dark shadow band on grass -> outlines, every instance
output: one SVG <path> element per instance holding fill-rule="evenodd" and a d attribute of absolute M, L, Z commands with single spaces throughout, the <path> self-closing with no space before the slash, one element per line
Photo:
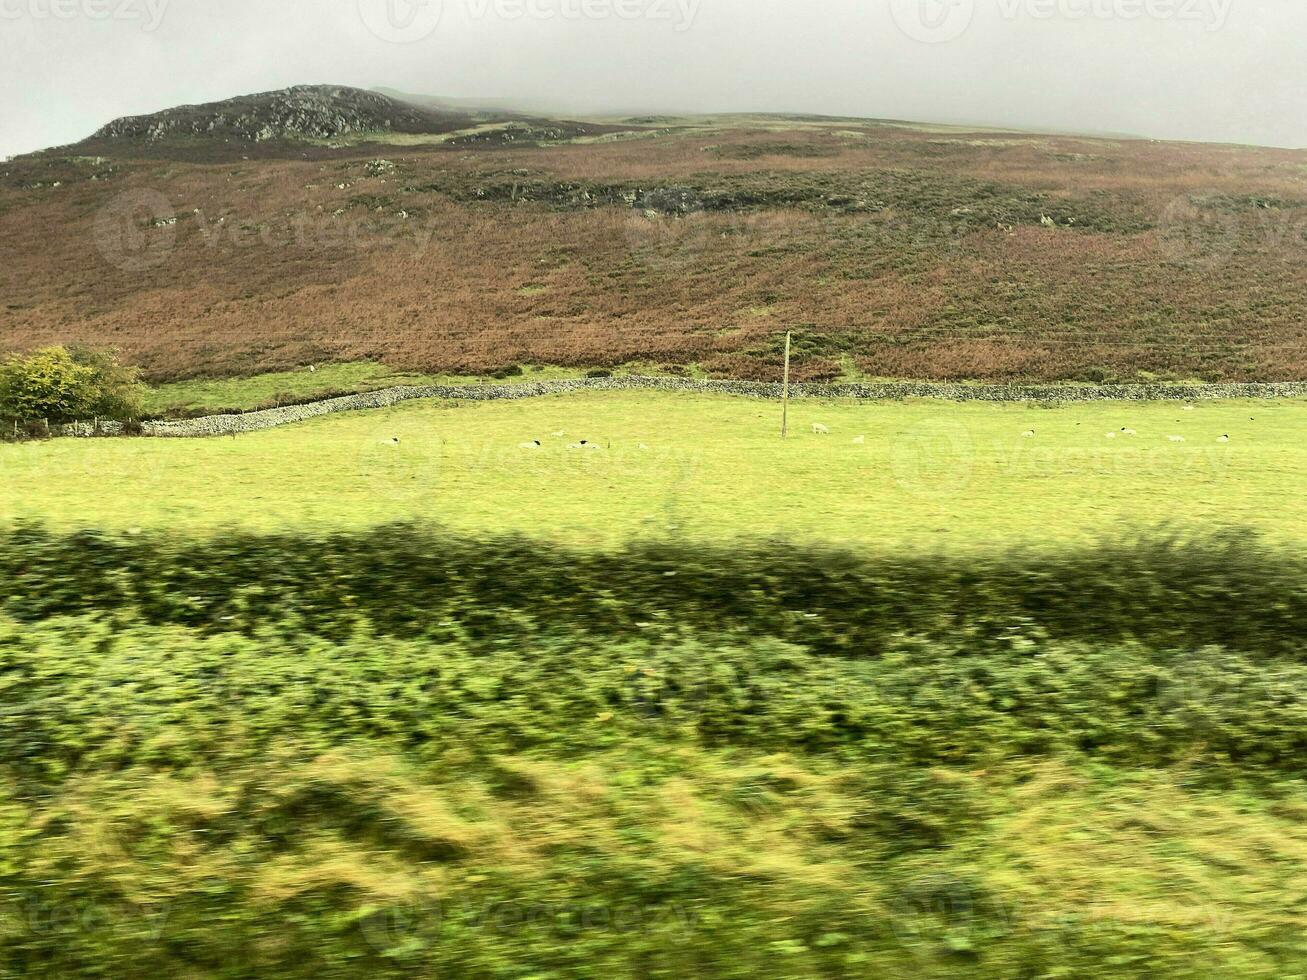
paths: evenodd
<path fill-rule="evenodd" d="M 232 533 L 200 540 L 154 532 L 130 537 L 90 531 L 66 534 L 31 525 L 0 533 L 0 612 L 22 622 L 96 612 L 222 632 L 251 632 L 267 626 L 308 635 L 344 637 L 360 626 L 393 637 L 493 638 L 542 629 L 619 636 L 666 632 L 774 637 L 834 656 L 877 656 L 904 635 L 967 641 L 979 647 L 1056 639 L 1147 643 L 1155 647 L 1223 647 L 1261 656 L 1307 657 L 1307 556 L 1238 530 L 1196 535 L 1150 529 L 1098 544 L 953 554 L 879 553 L 779 541 L 706 544 L 685 540 L 637 541 L 615 550 L 581 550 L 524 537 L 468 538 L 420 525 L 391 525 L 369 530 L 320 535 Z"/>

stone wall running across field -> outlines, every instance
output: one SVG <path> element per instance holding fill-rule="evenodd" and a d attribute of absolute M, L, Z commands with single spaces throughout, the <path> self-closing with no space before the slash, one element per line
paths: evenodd
<path fill-rule="evenodd" d="M 414 399 L 472 400 L 476 401 L 531 398 L 584 391 L 643 390 L 732 395 L 778 400 L 783 392 L 781 384 L 734 381 L 712 381 L 659 377 L 626 376 L 498 385 L 484 384 L 398 387 L 255 412 L 182 420 L 145 422 L 142 427 L 144 435 L 159 437 L 195 437 L 231 435 L 271 428 L 334 413 L 386 407 Z M 1092 386 L 1088 385 L 995 385 L 897 382 L 893 383 L 802 384 L 790 386 L 794 398 L 881 400 L 924 398 L 958 401 L 1018 402 L 1022 401 L 1081 402 L 1114 400 L 1147 401 L 1168 400 L 1183 401 L 1260 398 L 1266 399 L 1307 397 L 1307 382 L 1249 384 Z M 69 427 L 68 435 L 93 435 L 89 425 Z M 102 423 L 101 434 L 117 434 L 121 429 L 116 423 Z"/>

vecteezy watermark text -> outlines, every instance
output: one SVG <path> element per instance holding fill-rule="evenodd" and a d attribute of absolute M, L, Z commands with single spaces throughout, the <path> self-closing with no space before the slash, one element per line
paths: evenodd
<path fill-rule="evenodd" d="M 212 221 L 200 210 L 192 214 L 200 237 L 207 249 L 237 249 L 250 247 L 315 249 L 348 248 L 364 249 L 390 244 L 408 242 L 419 256 L 426 252 L 437 231 L 436 224 L 413 219 L 405 211 L 395 214 L 352 216 L 341 214 L 295 213 L 279 223 L 266 222 L 247 224 L 224 217 Z"/>
<path fill-rule="evenodd" d="M 891 16 L 901 31 L 913 39 L 926 43 L 943 43 L 957 39 L 967 31 L 976 17 L 978 10 L 993 9 L 1003 21 L 1131 21 L 1153 20 L 1201 25 L 1210 31 L 1221 30 L 1227 21 L 1235 0 L 988 0 L 983 4 L 978 0 L 890 0 Z"/>
<path fill-rule="evenodd" d="M 245 221 L 233 214 L 212 218 L 199 209 L 179 213 L 162 193 L 149 189 L 127 191 L 107 203 L 96 216 L 94 230 L 97 249 L 109 264 L 125 272 L 142 272 L 165 264 L 185 236 L 197 236 L 207 251 L 228 251 L 248 248 L 361 249 L 409 246 L 418 257 L 425 253 L 438 233 L 438 224 L 405 211 L 352 213 L 347 207 L 333 212 L 302 212 L 274 220 Z"/>
<path fill-rule="evenodd" d="M 16 21 L 26 19 L 37 21 L 70 21 L 78 19 L 101 21 L 123 21 L 142 22 L 144 31 L 151 32 L 159 27 L 171 0 L 0 0 L 0 20 Z"/>
<path fill-rule="evenodd" d="M 702 0 L 357 0 L 360 19 L 373 34 L 384 41 L 402 44 L 416 43 L 432 35 L 440 26 L 449 4 L 460 3 L 465 20 L 483 21 L 493 17 L 506 22 L 527 21 L 568 21 L 572 22 L 609 20 L 661 22 L 671 24 L 678 33 L 688 30 L 696 19 Z"/>
<path fill-rule="evenodd" d="M 672 23 L 677 31 L 684 31 L 691 27 L 700 7 L 701 0 L 464 0 L 469 14 L 474 19 L 482 19 L 492 15 L 504 20 L 534 19 L 539 20 L 641 20 Z"/>

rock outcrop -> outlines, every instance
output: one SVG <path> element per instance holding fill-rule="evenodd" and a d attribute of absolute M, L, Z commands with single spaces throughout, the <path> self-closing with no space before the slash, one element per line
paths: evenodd
<path fill-rule="evenodd" d="M 250 143 L 275 141 L 328 140 L 363 132 L 443 132 L 453 128 L 455 117 L 403 103 L 382 94 L 344 86 L 306 85 L 200 105 L 178 107 L 151 114 L 119 118 L 94 133 L 92 140 L 131 139 L 155 142 L 176 138 L 203 137 Z"/>

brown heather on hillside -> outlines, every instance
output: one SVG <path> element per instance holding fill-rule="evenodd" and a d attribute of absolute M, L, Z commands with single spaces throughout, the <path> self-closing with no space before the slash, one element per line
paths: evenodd
<path fill-rule="evenodd" d="M 368 356 L 414 371 L 489 372 L 515 363 L 696 365 L 717 376 L 773 379 L 784 330 L 797 330 L 800 380 L 855 375 L 932 379 L 1132 380 L 1147 372 L 1162 378 L 1247 381 L 1307 379 L 1307 152 L 916 128 L 832 120 L 819 123 L 737 118 L 611 142 L 469 148 L 428 145 L 261 149 L 258 160 L 205 159 L 194 142 L 175 160 L 101 142 L 115 158 L 71 157 L 68 149 L 0 164 L 0 345 L 10 351 L 59 341 L 117 345 L 153 379 L 237 374 Z"/>

